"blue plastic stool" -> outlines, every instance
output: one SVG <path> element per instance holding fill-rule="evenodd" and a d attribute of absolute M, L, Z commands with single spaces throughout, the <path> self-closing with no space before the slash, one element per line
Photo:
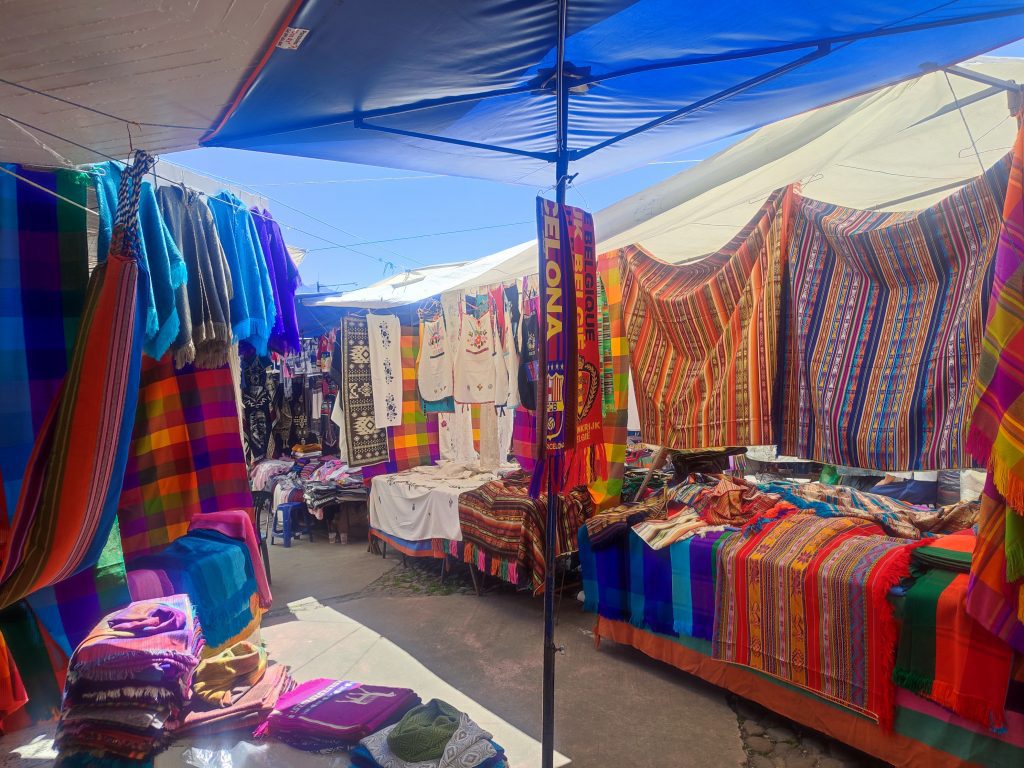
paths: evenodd
<path fill-rule="evenodd" d="M 306 513 L 305 503 L 300 502 L 288 502 L 278 505 L 271 534 L 271 544 L 275 543 L 275 538 L 281 538 L 285 548 L 290 548 L 293 536 L 300 541 L 302 535 L 306 534 L 312 543 L 312 530 L 308 519 L 304 514 L 298 522 L 294 519 L 296 513 Z M 293 526 L 296 531 L 293 535 Z"/>

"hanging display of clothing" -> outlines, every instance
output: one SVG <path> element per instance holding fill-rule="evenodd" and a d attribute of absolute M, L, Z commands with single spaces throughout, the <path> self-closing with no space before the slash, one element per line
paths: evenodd
<path fill-rule="evenodd" d="M 267 361 L 254 354 L 242 359 L 241 372 L 241 391 L 243 410 L 243 433 L 246 461 L 251 464 L 266 458 L 269 454 L 272 423 L 271 416 L 271 394 L 268 386 Z"/>
<path fill-rule="evenodd" d="M 420 323 L 420 341 L 419 358 L 417 362 L 417 379 L 420 395 L 425 402 L 437 402 L 453 396 L 453 377 L 452 360 L 447 337 L 447 331 L 444 318 L 440 314 L 433 319 L 422 319 Z"/>
<path fill-rule="evenodd" d="M 523 407 L 534 412 L 537 407 L 537 389 L 539 378 L 539 303 L 536 296 L 524 303 L 524 313 L 520 322 L 519 345 L 518 388 L 520 400 Z"/>
<path fill-rule="evenodd" d="M 294 353 L 300 351 L 300 338 L 295 306 L 295 293 L 301 282 L 298 271 L 288 253 L 279 225 L 267 210 L 253 207 L 251 213 L 267 268 L 276 309 L 276 316 L 268 343 L 271 350 L 280 354 Z"/>
<path fill-rule="evenodd" d="M 232 340 L 230 304 L 233 293 L 230 270 L 209 208 L 197 192 L 178 186 L 163 186 L 156 192 L 161 214 L 181 253 L 187 268 L 188 322 L 182 321 L 183 326 L 189 329 L 191 335 L 187 342 L 174 345 L 176 363 L 179 367 L 191 362 L 203 368 L 221 367 L 227 360 L 227 352 Z"/>
<path fill-rule="evenodd" d="M 459 341 L 456 356 L 454 360 L 455 403 L 464 404 L 494 403 L 495 395 L 495 378 L 492 316 L 490 312 L 485 312 L 479 317 L 474 317 L 473 314 L 462 311 L 459 327 Z"/>
<path fill-rule="evenodd" d="M 370 351 L 366 317 L 348 316 L 342 318 L 342 337 L 343 383 L 342 388 L 344 425 L 340 428 L 346 442 L 348 463 L 353 467 L 361 467 L 380 463 L 388 460 L 388 448 L 386 430 L 375 425 L 373 387 L 370 372 Z"/>
<path fill-rule="evenodd" d="M 398 426 L 402 421 L 402 371 L 400 341 L 402 327 L 396 315 L 381 315 L 369 314 L 366 318 L 369 341 L 370 370 L 373 392 L 374 418 L 377 427 Z"/>

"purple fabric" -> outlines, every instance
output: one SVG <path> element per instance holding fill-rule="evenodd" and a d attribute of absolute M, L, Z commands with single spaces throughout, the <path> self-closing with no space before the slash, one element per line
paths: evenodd
<path fill-rule="evenodd" d="M 306 737 L 352 744 L 393 722 L 397 722 L 410 709 L 420 703 L 419 697 L 410 689 L 394 688 L 327 679 L 315 679 L 300 685 L 290 692 L 281 696 L 269 718 L 254 732 L 258 738 L 265 735 Z"/>
<path fill-rule="evenodd" d="M 716 553 L 715 543 L 727 532 L 719 531 L 693 537 L 690 552 L 691 591 L 693 603 L 693 637 L 711 641 L 714 627 L 716 599 L 715 593 Z"/>
<path fill-rule="evenodd" d="M 254 207 L 251 211 L 267 266 L 277 312 L 276 320 L 270 336 L 269 349 L 283 354 L 301 352 L 299 332 L 295 307 L 295 292 L 300 283 L 299 274 L 288 253 L 280 227 L 267 210 L 262 211 Z"/>

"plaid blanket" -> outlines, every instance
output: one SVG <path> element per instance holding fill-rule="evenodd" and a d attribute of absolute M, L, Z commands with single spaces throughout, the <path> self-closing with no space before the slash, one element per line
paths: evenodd
<path fill-rule="evenodd" d="M 634 626 L 670 636 L 674 632 L 672 563 L 669 549 L 653 549 L 632 531 L 627 538 L 629 553 L 629 593 L 630 621 Z"/>
<path fill-rule="evenodd" d="M 364 476 L 368 478 L 381 474 L 392 474 L 417 466 L 435 464 L 440 455 L 437 413 L 425 413 L 418 390 L 416 374 L 416 362 L 419 344 L 419 334 L 416 326 L 405 325 L 401 327 L 400 350 L 402 369 L 402 424 L 387 428 L 388 461 L 363 468 Z"/>
<path fill-rule="evenodd" d="M 630 592 L 630 563 L 628 542 L 625 538 L 618 540 L 615 545 L 595 549 L 587 526 L 581 526 L 578 535 L 579 554 L 584 592 L 584 610 L 617 621 L 628 621 L 631 617 Z"/>
<path fill-rule="evenodd" d="M 598 464 L 595 468 L 595 478 L 588 487 L 598 509 L 605 509 L 619 503 L 621 498 L 626 448 L 626 437 L 628 414 L 629 351 L 622 309 L 622 280 L 619 268 L 619 251 L 613 251 L 598 256 L 599 297 L 602 313 L 601 337 L 602 347 L 602 399 L 604 452 L 598 454 Z"/>
<path fill-rule="evenodd" d="M 926 470 L 970 466 L 966 443 L 972 381 L 981 355 L 984 301 L 988 293 L 1009 164 L 1004 160 L 932 207 L 916 212 L 887 213 L 863 211 L 800 198 L 793 218 L 789 260 L 790 281 L 782 368 L 786 373 L 780 452 L 829 463 L 883 470 Z"/>
<path fill-rule="evenodd" d="M 879 722 L 884 729 L 891 729 L 895 705 L 892 674 L 898 631 L 887 597 L 889 589 L 909 574 L 910 547 L 903 541 L 883 536 L 878 526 L 853 519 L 792 515 L 750 537 L 734 536 L 719 550 L 717 604 L 713 642 L 713 657 L 746 666 L 786 681 Z"/>
<path fill-rule="evenodd" d="M 702 534 L 695 535 L 668 548 L 671 560 L 673 633 L 711 641 L 713 637 L 716 603 L 715 596 L 719 549 L 735 532 L 726 530 L 712 530 Z"/>
<path fill-rule="evenodd" d="M 133 438 L 118 510 L 125 556 L 129 558 L 154 551 L 186 534 L 191 517 L 199 513 L 241 509 L 252 512 L 252 501 L 240 435 L 233 380 L 229 366 L 201 370 L 189 365 L 176 371 L 170 354 L 159 360 L 145 359 Z"/>
<path fill-rule="evenodd" d="M 966 599 L 969 576 L 935 567 L 921 575 L 906 593 L 902 628 L 894 674 L 895 684 L 922 695 L 964 717 L 993 730 L 1005 729 L 1005 705 L 1014 653 L 1009 645 L 995 637 L 967 614 Z"/>
<path fill-rule="evenodd" d="M 466 562 L 476 562 L 481 554 L 489 555 L 493 574 L 515 583 L 530 583 L 537 594 L 542 591 L 546 567 L 544 548 L 547 513 L 547 496 L 534 499 L 529 496 L 529 476 L 519 476 L 488 482 L 476 489 L 459 495 L 459 516 L 463 537 L 463 557 Z M 593 512 L 593 503 L 585 487 L 581 486 L 558 496 L 556 555 L 574 551 L 579 529 Z"/>
<path fill-rule="evenodd" d="M 623 306 L 641 426 L 646 441 L 675 448 L 765 444 L 773 442 L 772 415 L 783 268 L 784 209 L 788 209 L 790 196 L 786 189 L 774 192 L 748 225 L 720 250 L 691 263 L 674 265 L 662 262 L 636 245 L 621 250 Z"/>

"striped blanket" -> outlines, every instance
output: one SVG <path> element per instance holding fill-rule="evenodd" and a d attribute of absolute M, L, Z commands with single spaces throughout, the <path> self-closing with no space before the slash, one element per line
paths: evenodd
<path fill-rule="evenodd" d="M 542 591 L 547 564 L 544 555 L 547 508 L 547 497 L 531 498 L 529 494 L 529 476 L 520 476 L 488 482 L 476 489 L 459 495 L 459 517 L 463 538 L 462 552 L 465 562 L 479 563 L 482 555 L 490 556 L 491 574 L 513 583 L 529 584 L 537 594 Z M 576 550 L 577 532 L 593 512 L 593 503 L 585 487 L 581 486 L 558 496 L 556 556 Z"/>
<path fill-rule="evenodd" d="M 646 441 L 675 448 L 765 444 L 773 442 L 772 412 L 783 267 L 784 207 L 788 207 L 789 191 L 776 190 L 747 226 L 727 246 L 692 263 L 676 265 L 664 263 L 634 245 L 620 251 L 623 307 L 641 427 Z"/>
<path fill-rule="evenodd" d="M 251 511 L 253 506 L 240 435 L 233 381 L 229 366 L 199 370 L 190 364 L 176 371 L 170 353 L 158 361 L 145 358 L 133 439 L 117 513 L 126 558 L 155 551 L 187 533 L 190 519 L 196 514 L 236 509 Z"/>
<path fill-rule="evenodd" d="M 393 474 L 413 467 L 434 464 L 440 456 L 438 426 L 438 417 L 436 413 L 425 413 L 418 389 L 416 375 L 417 371 L 416 362 L 419 344 L 418 326 L 405 325 L 401 326 L 400 349 L 402 368 L 402 424 L 387 428 L 388 461 L 363 468 L 364 477 L 372 477 L 379 474 Z"/>
<path fill-rule="evenodd" d="M 895 697 L 892 675 L 898 630 L 887 596 L 889 589 L 909 574 L 911 544 L 883 536 L 878 526 L 849 518 L 820 518 L 809 515 L 792 515 L 749 538 L 734 536 L 719 550 L 717 604 L 713 644 L 714 658 L 744 665 L 783 680 L 878 721 L 883 728 L 891 728 Z"/>
<path fill-rule="evenodd" d="M 735 532 L 727 530 L 711 530 L 674 544 L 669 549 L 671 561 L 673 616 L 673 634 L 689 636 L 709 641 L 713 639 L 716 605 L 716 585 L 719 551 Z"/>
<path fill-rule="evenodd" d="M 786 330 L 782 368 L 786 373 L 780 452 L 829 463 L 883 470 L 926 470 L 971 466 L 966 446 L 972 382 L 980 357 L 984 315 L 1009 166 L 1006 159 L 932 207 L 917 212 L 887 213 L 856 210 L 799 197 L 795 208 L 789 257 L 789 301 L 783 322 Z"/>
<path fill-rule="evenodd" d="M 1013 660 L 1013 652 L 1009 645 L 995 637 L 966 613 L 966 597 L 969 575 L 941 568 L 931 568 L 918 577 L 905 596 L 902 627 L 894 676 L 897 685 L 922 695 L 964 717 L 994 730 L 1005 729 L 1005 705 Z M 970 543 L 971 536 L 947 536 L 956 539 Z M 915 550 L 915 555 L 933 547 L 924 546 Z"/>

